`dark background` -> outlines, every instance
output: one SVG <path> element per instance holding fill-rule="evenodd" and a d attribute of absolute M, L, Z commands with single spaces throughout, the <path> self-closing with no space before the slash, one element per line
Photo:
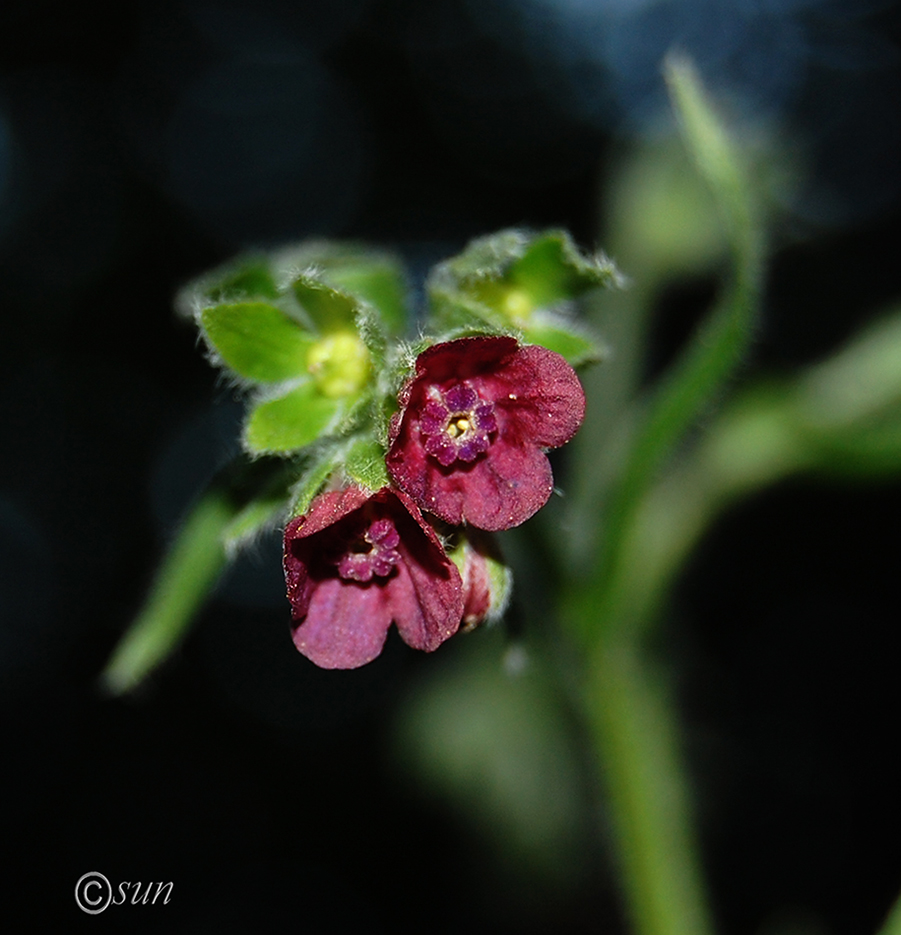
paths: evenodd
<path fill-rule="evenodd" d="M 473 237 L 510 225 L 566 226 L 585 247 L 602 244 L 603 181 L 613 153 L 654 133 L 664 99 L 656 63 L 674 41 L 694 54 L 708 83 L 732 91 L 742 112 L 773 121 L 802 149 L 807 181 L 782 216 L 754 366 L 781 370 L 820 358 L 901 292 L 901 81 L 898 6 L 890 3 L 462 2 L 397 0 L 177 2 L 107 5 L 6 1 L 0 12 L 0 681 L 4 758 L 0 833 L 4 854 L 0 903 L 5 931 L 263 931 L 584 932 L 620 926 L 609 863 L 601 851 L 586 853 L 586 882 L 535 901 L 475 832 L 399 771 L 388 753 L 391 717 L 410 679 L 432 663 L 392 639 L 382 659 L 357 673 L 320 673 L 290 646 L 276 541 L 267 541 L 230 576 L 183 647 L 135 698 L 110 701 L 96 690 L 97 673 L 141 600 L 163 546 L 193 492 L 230 453 L 240 407 L 197 351 L 193 329 L 172 314 L 172 296 L 188 279 L 242 249 L 314 236 L 351 237 L 401 250 L 417 275 Z M 825 481 L 781 486 L 731 512 L 705 541 L 677 591 L 671 625 L 712 889 L 723 932 L 873 932 L 901 884 L 897 746 L 897 540 L 901 487 L 888 481 L 854 488 Z M 118 880 L 174 881 L 170 906 L 126 907 L 89 918 L 73 905 L 74 881 L 91 869 Z M 701 312 L 710 284 L 685 283 L 661 302 L 649 368 L 668 358 Z"/>

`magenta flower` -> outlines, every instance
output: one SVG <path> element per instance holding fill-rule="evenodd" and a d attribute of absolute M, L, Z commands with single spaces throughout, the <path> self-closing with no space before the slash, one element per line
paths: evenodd
<path fill-rule="evenodd" d="M 292 607 L 293 639 L 298 650 L 322 668 L 356 668 L 378 657 L 393 620 L 407 645 L 431 652 L 459 628 L 463 612 L 462 580 L 456 567 L 447 556 L 434 530 L 426 523 L 416 505 L 403 494 L 384 488 L 372 496 L 356 486 L 341 490 L 323 493 L 314 500 L 308 512 L 290 522 L 284 534 L 284 564 L 288 596 Z"/>
<path fill-rule="evenodd" d="M 576 374 L 561 355 L 539 346 L 521 346 L 511 337 L 471 337 L 434 345 L 418 356 L 414 374 L 399 393 L 400 410 L 392 420 L 387 466 L 394 483 L 422 508 L 455 525 L 465 522 L 490 531 L 512 528 L 529 518 L 548 501 L 553 485 L 552 471 L 544 450 L 560 446 L 572 438 L 584 418 L 585 396 Z"/>

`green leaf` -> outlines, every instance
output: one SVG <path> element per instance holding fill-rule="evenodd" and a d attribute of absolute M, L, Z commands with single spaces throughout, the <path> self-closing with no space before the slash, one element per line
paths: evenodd
<path fill-rule="evenodd" d="M 102 686 L 112 694 L 122 694 L 135 688 L 150 671 L 166 659 L 181 640 L 194 615 L 215 584 L 226 563 L 226 553 L 222 540 L 222 533 L 235 514 L 235 505 L 227 490 L 214 486 L 195 506 L 162 564 L 144 608 L 116 647 L 101 677 Z"/>
<path fill-rule="evenodd" d="M 210 301 L 217 303 L 237 299 L 266 298 L 273 299 L 277 297 L 278 291 L 267 257 L 249 257 L 225 268 L 213 276 L 204 280 L 205 291 Z"/>
<path fill-rule="evenodd" d="M 330 241 L 309 241 L 280 252 L 273 261 L 282 281 L 291 282 L 301 277 L 308 282 L 316 281 L 372 306 L 379 316 L 385 330 L 395 336 L 403 333 L 406 327 L 408 286 L 402 263 L 389 252 L 373 249 L 361 244 Z"/>
<path fill-rule="evenodd" d="M 244 431 L 244 445 L 253 454 L 289 454 L 309 445 L 328 432 L 338 421 L 346 408 L 345 400 L 323 396 L 317 389 L 314 381 L 310 380 L 289 391 L 286 395 L 256 403 L 251 410 Z"/>
<path fill-rule="evenodd" d="M 562 319 L 558 321 L 539 320 L 522 330 L 527 343 L 540 345 L 558 353 L 566 359 L 574 368 L 600 360 L 604 355 L 604 350 L 599 341 Z"/>
<path fill-rule="evenodd" d="M 389 480 L 385 464 L 385 448 L 373 438 L 367 435 L 355 440 L 346 452 L 344 466 L 348 479 L 373 492 L 389 484 Z"/>
<path fill-rule="evenodd" d="M 568 233 L 564 231 L 549 231 L 536 237 L 529 245 L 520 259 L 512 265 L 509 275 L 510 281 L 526 291 L 536 307 L 545 307 L 577 297 L 592 288 L 614 284 L 618 277 L 614 265 L 603 255 L 588 257 L 582 255 Z"/>
<path fill-rule="evenodd" d="M 347 330 L 354 327 L 359 303 L 352 297 L 334 288 L 312 274 L 301 274 L 293 282 L 291 287 L 295 298 L 309 317 L 316 329 L 323 333 Z"/>
<path fill-rule="evenodd" d="M 265 302 L 245 302 L 205 307 L 199 315 L 207 339 L 224 362 L 239 375 L 256 382 L 277 382 L 296 377 L 306 371 L 308 353 L 315 338 L 279 308 Z"/>
<path fill-rule="evenodd" d="M 292 469 L 283 462 L 261 459 L 249 463 L 240 458 L 223 469 L 193 506 L 164 557 L 142 610 L 118 643 L 101 676 L 102 687 L 114 694 L 122 694 L 136 688 L 151 671 L 169 656 L 182 639 L 196 613 L 214 587 L 227 562 L 243 544 L 262 528 L 274 521 L 285 508 Z"/>
<path fill-rule="evenodd" d="M 325 268 L 322 275 L 329 282 L 345 292 L 362 298 L 378 311 L 387 331 L 393 335 L 404 334 L 407 318 L 407 284 L 400 265 L 390 256 L 373 252 L 360 252 L 346 258 L 343 264 Z"/>

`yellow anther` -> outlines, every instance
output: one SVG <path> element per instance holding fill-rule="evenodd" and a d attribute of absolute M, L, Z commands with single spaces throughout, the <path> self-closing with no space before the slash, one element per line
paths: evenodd
<path fill-rule="evenodd" d="M 453 438 L 459 437 L 469 430 L 471 426 L 470 420 L 465 417 L 459 417 L 450 421 L 447 428 L 448 434 Z"/>

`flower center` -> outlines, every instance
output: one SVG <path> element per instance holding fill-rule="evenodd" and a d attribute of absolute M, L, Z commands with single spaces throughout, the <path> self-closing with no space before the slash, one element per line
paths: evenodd
<path fill-rule="evenodd" d="M 397 550 L 400 540 L 399 534 L 390 519 L 384 518 L 373 521 L 363 533 L 352 541 L 345 552 L 336 563 L 339 575 L 344 579 L 368 583 L 373 577 L 387 577 L 402 558 Z"/>
<path fill-rule="evenodd" d="M 428 398 L 420 414 L 420 428 L 424 441 L 425 451 L 446 467 L 458 460 L 469 463 L 488 450 L 491 443 L 490 435 L 498 430 L 493 404 L 480 398 L 475 389 L 467 383 L 459 383 L 444 391 L 434 386 L 429 389 Z"/>
<path fill-rule="evenodd" d="M 472 422 L 464 415 L 459 415 L 451 418 L 448 424 L 447 429 L 448 434 L 453 438 L 457 438 L 463 435 L 472 428 Z"/>

